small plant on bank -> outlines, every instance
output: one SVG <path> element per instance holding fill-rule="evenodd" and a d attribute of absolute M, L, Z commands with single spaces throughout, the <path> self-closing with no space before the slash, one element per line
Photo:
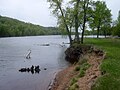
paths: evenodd
<path fill-rule="evenodd" d="M 69 90 L 79 90 L 79 87 L 77 83 L 74 84 L 67 89 Z"/>
<path fill-rule="evenodd" d="M 82 68 L 85 72 L 90 66 L 90 64 L 86 63 L 85 62 L 82 66 Z"/>
<path fill-rule="evenodd" d="M 80 71 L 80 68 L 84 66 L 83 65 L 87 62 L 87 59 L 82 59 L 78 62 L 78 66 L 76 66 L 75 71 Z"/>
<path fill-rule="evenodd" d="M 72 86 L 74 84 L 79 80 L 77 78 L 73 78 L 71 81 L 70 85 Z"/>
<path fill-rule="evenodd" d="M 83 77 L 85 75 L 85 71 L 82 69 L 81 69 L 79 74 L 78 77 Z"/>
<path fill-rule="evenodd" d="M 89 65 L 86 61 L 86 63 L 83 63 L 81 66 L 79 71 L 81 72 L 79 74 L 78 77 L 83 77 L 85 75 L 85 71 L 90 67 L 90 63 Z"/>

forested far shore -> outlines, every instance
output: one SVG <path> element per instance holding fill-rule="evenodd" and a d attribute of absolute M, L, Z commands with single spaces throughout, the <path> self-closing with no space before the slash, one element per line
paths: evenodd
<path fill-rule="evenodd" d="M 61 34 L 59 30 L 57 29 L 59 28 L 53 27 L 44 27 L 39 25 L 35 25 L 31 23 L 27 23 L 22 21 L 20 21 L 16 19 L 11 18 L 2 16 L 0 16 L 0 37 L 9 37 L 24 36 L 30 36 L 45 35 L 56 35 Z"/>

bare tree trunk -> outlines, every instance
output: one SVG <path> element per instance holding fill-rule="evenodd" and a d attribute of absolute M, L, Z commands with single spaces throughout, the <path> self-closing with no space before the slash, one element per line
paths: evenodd
<path fill-rule="evenodd" d="M 77 2 L 75 8 L 75 38 L 77 41 L 77 43 L 80 43 L 79 37 L 78 26 L 78 9 L 80 0 L 77 0 Z"/>
<path fill-rule="evenodd" d="M 68 36 L 69 37 L 70 45 L 72 45 L 72 41 L 71 32 L 70 32 L 66 22 L 64 14 L 60 5 L 58 1 L 57 3 L 59 8 L 62 15 L 63 20 L 65 25 Z"/>
<path fill-rule="evenodd" d="M 104 35 L 106 39 L 106 30 L 104 30 Z"/>
<path fill-rule="evenodd" d="M 97 38 L 99 38 L 99 33 L 100 27 L 98 25 L 97 30 Z"/>
<path fill-rule="evenodd" d="M 99 18 L 99 23 L 97 29 L 97 38 L 99 38 L 100 26 L 101 20 Z"/>
<path fill-rule="evenodd" d="M 89 1 L 89 0 L 86 2 L 86 0 L 84 0 L 84 4 L 83 7 L 84 11 L 83 24 L 82 34 L 81 38 L 81 42 L 83 45 L 84 40 L 83 42 L 84 36 L 85 28 L 86 24 L 86 21 L 87 17 L 86 16 L 88 7 Z"/>

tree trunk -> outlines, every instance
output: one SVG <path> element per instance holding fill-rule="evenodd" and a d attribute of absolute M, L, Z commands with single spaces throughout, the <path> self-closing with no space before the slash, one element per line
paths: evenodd
<path fill-rule="evenodd" d="M 83 24 L 82 34 L 81 39 L 81 41 L 82 45 L 84 41 L 83 42 L 84 36 L 85 28 L 86 24 L 86 21 L 87 17 L 86 17 L 88 5 L 89 4 L 89 0 L 87 2 L 84 0 L 84 4 L 83 7 L 84 11 Z"/>
<path fill-rule="evenodd" d="M 99 23 L 97 29 L 97 38 L 99 38 L 99 36 L 100 26 L 101 20 L 99 18 Z"/>
<path fill-rule="evenodd" d="M 97 30 L 97 38 L 99 38 L 99 33 L 100 27 L 98 25 Z"/>
<path fill-rule="evenodd" d="M 69 39 L 70 45 L 72 45 L 72 41 L 71 32 L 69 30 L 68 26 L 67 26 L 64 14 L 60 5 L 58 1 L 57 3 L 59 8 L 62 15 L 62 16 L 65 26 Z"/>
<path fill-rule="evenodd" d="M 80 43 L 79 37 L 78 26 L 78 13 L 79 1 L 81 0 L 77 0 L 77 2 L 75 8 L 75 40 L 77 40 L 77 43 Z"/>
<path fill-rule="evenodd" d="M 104 30 L 104 35 L 106 39 L 106 30 Z"/>

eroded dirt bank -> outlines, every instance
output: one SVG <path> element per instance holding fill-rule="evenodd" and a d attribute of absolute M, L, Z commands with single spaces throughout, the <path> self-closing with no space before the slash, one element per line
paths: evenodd
<path fill-rule="evenodd" d="M 94 84 L 97 79 L 97 78 L 101 76 L 100 66 L 101 62 L 104 58 L 105 57 L 105 53 L 99 49 L 94 48 L 92 47 L 93 48 L 90 47 L 86 49 L 85 48 L 80 50 L 73 50 L 73 46 L 72 48 L 72 53 L 74 53 L 73 51 L 75 51 L 75 52 L 74 57 L 76 53 L 79 53 L 79 51 L 83 54 L 79 54 L 79 58 L 78 63 L 74 64 L 63 70 L 58 73 L 55 78 L 53 84 L 49 90 L 91 90 L 91 88 Z M 85 71 L 84 69 L 84 74 L 82 77 L 78 74 L 80 74 L 80 70 L 76 70 L 78 71 L 74 70 L 77 68 L 75 67 L 81 66 L 81 62 L 85 59 L 87 64 L 88 62 L 89 66 Z M 76 82 L 75 80 L 74 84 L 71 84 L 71 80 L 74 78 L 76 78 Z M 77 47 L 77 49 L 81 49 L 79 48 Z M 73 56 L 72 57 L 73 59 Z M 74 85 L 76 86 L 73 86 Z"/>

